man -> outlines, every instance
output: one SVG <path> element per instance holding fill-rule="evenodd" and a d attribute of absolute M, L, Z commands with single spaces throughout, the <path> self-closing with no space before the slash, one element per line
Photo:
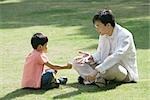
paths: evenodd
<path fill-rule="evenodd" d="M 99 42 L 97 50 L 94 54 L 92 54 L 81 52 L 79 53 L 83 55 L 74 60 L 73 65 L 75 69 L 79 74 L 80 75 L 79 79 L 79 83 L 88 84 L 95 83 L 99 86 L 105 86 L 106 84 L 106 80 L 110 80 L 122 82 L 137 82 L 138 80 L 138 74 L 136 58 L 136 51 L 135 46 L 132 35 L 128 30 L 122 27 L 116 23 L 113 15 L 111 11 L 112 10 L 107 10 L 105 9 L 101 11 L 94 15 L 93 19 L 93 23 L 95 26 L 96 30 L 100 36 L 99 38 Z"/>

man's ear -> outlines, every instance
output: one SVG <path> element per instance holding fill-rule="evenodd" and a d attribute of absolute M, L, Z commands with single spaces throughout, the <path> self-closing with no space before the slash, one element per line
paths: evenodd
<path fill-rule="evenodd" d="M 106 24 L 107 27 L 111 27 L 111 24 L 109 23 Z"/>

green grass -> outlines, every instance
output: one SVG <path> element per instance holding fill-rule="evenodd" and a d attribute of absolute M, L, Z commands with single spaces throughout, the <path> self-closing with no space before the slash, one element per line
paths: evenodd
<path fill-rule="evenodd" d="M 0 100 L 9 100 L 13 99 L 22 100 L 45 100 L 58 99 L 81 100 L 89 100 L 93 99 L 98 100 L 121 100 L 119 99 L 128 100 L 148 100 L 150 93 L 150 76 L 149 71 L 150 59 L 149 54 L 150 56 L 150 33 L 149 28 L 150 30 L 149 4 L 148 0 L 86 0 L 0 0 Z M 105 88 L 99 88 L 95 86 L 86 86 L 77 84 L 78 73 L 72 69 L 59 71 L 58 76 L 67 76 L 69 80 L 67 86 L 60 86 L 60 88 L 47 91 L 37 90 L 24 90 L 20 89 L 20 85 L 22 74 L 23 69 L 23 65 L 25 57 L 31 49 L 30 40 L 31 36 L 36 32 L 42 32 L 46 34 L 49 38 L 49 51 L 48 55 L 51 62 L 59 64 L 64 64 L 77 55 L 77 50 L 83 50 L 93 53 L 96 49 L 98 40 L 98 36 L 92 24 L 92 18 L 95 13 L 102 8 L 107 8 L 112 9 L 115 15 L 117 22 L 128 29 L 133 33 L 135 40 L 137 51 L 138 68 L 139 72 L 140 81 L 136 84 L 124 84 L 120 85 L 116 84 L 112 84 Z"/>

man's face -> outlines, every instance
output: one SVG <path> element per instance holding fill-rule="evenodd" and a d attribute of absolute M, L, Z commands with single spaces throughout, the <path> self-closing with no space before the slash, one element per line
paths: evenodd
<path fill-rule="evenodd" d="M 102 22 L 98 20 L 96 21 L 95 22 L 95 27 L 97 32 L 101 35 L 108 34 L 108 25 L 106 23 L 106 27 Z"/>

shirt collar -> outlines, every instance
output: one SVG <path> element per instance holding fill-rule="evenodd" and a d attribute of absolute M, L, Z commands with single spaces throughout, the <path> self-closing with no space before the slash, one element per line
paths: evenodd
<path fill-rule="evenodd" d="M 117 32 L 117 24 L 115 22 L 115 28 L 114 26 L 113 32 L 111 36 L 107 36 L 112 39 L 113 39 Z"/>

